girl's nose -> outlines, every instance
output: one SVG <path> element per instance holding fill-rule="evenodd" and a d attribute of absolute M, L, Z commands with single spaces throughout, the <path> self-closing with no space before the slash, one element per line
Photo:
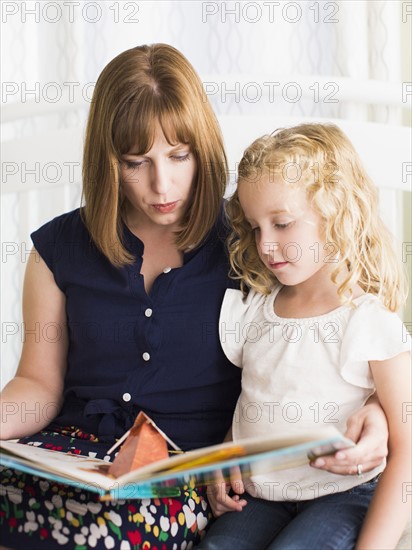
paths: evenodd
<path fill-rule="evenodd" d="M 262 234 L 259 240 L 259 247 L 262 254 L 270 257 L 273 258 L 276 251 L 279 247 L 280 243 L 272 240 L 271 241 L 270 236 Z"/>

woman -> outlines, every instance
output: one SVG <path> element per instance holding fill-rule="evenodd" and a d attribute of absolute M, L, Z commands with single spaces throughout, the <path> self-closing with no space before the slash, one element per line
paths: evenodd
<path fill-rule="evenodd" d="M 219 126 L 203 92 L 201 81 L 187 60 L 172 46 L 157 44 L 124 51 L 107 65 L 97 81 L 87 127 L 83 164 L 84 207 L 54 219 L 31 235 L 38 255 L 31 255 L 26 272 L 23 300 L 25 326 L 54 326 L 59 338 L 35 340 L 27 334 L 17 374 L 2 392 L 2 403 L 18 403 L 19 414 L 10 415 L 0 431 L 3 439 L 16 438 L 65 452 L 95 453 L 103 458 L 109 446 L 129 428 L 140 409 L 145 411 L 183 450 L 219 443 L 227 432 L 240 388 L 239 371 L 225 358 L 218 340 L 218 317 L 225 289 L 235 284 L 228 277 L 229 268 L 224 248 L 227 230 L 221 210 L 226 181 L 227 165 Z M 2 543 L 15 548 L 91 547 L 96 548 L 185 548 L 198 540 L 211 516 L 202 488 L 187 488 L 181 498 L 146 501 L 121 501 L 100 503 L 92 493 L 59 486 L 8 470 L 3 470 Z M 342 474 L 353 474 L 361 462 L 365 471 L 379 464 L 386 452 L 386 422 L 378 405 L 370 404 L 352 418 L 348 435 L 361 443 L 343 459 L 331 458 L 320 466 Z M 39 409 L 38 416 L 19 412 Z"/>

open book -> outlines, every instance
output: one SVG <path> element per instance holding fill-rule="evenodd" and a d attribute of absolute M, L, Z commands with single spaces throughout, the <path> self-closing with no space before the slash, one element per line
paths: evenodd
<path fill-rule="evenodd" d="M 229 479 L 231 466 L 239 466 L 243 476 L 299 466 L 318 456 L 323 456 L 354 445 L 352 441 L 345 439 L 336 427 L 322 427 L 310 432 L 292 432 L 284 436 L 247 439 L 236 442 L 228 442 L 175 455 L 141 467 L 116 478 L 107 475 L 110 464 L 104 460 L 78 455 L 67 454 L 11 441 L 0 441 L 0 465 L 12 468 L 61 483 L 72 485 L 98 493 L 102 499 L 129 499 L 177 496 L 189 483 L 202 484 L 213 483 L 217 471 Z"/>

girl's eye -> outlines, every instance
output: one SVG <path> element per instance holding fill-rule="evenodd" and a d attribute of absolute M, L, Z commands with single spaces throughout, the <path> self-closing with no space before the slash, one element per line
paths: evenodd
<path fill-rule="evenodd" d="M 290 226 L 293 222 L 290 222 L 281 224 L 280 223 L 274 224 L 275 228 L 280 229 L 285 229 Z"/>

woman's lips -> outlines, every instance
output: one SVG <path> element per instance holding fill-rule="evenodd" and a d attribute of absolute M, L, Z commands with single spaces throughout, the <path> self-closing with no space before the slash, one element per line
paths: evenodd
<path fill-rule="evenodd" d="M 156 209 L 158 212 L 165 213 L 169 213 L 173 211 L 176 207 L 178 203 L 178 201 L 173 201 L 175 202 L 171 202 L 162 204 L 152 204 L 152 207 Z"/>

